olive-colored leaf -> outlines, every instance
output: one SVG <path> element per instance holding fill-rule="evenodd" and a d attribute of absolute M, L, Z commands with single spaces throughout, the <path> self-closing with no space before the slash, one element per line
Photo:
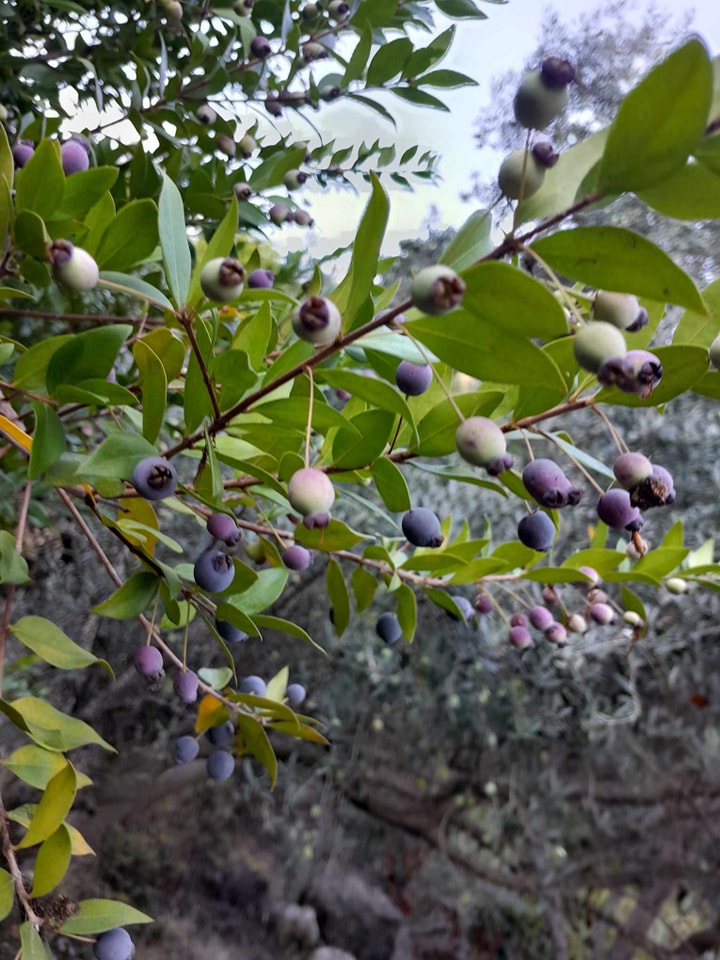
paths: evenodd
<path fill-rule="evenodd" d="M 79 669 L 97 663 L 104 667 L 110 675 L 114 676 L 112 669 L 107 661 L 99 659 L 73 641 L 51 621 L 39 616 L 30 615 L 22 618 L 10 627 L 11 632 L 21 643 L 51 665 L 63 669 Z"/>
<path fill-rule="evenodd" d="M 152 918 L 131 906 L 122 902 L 104 899 L 90 899 L 80 901 L 77 905 L 78 909 L 76 913 L 61 925 L 58 932 L 63 935 L 72 936 L 95 935 L 120 926 L 148 923 L 152 922 Z"/>
<path fill-rule="evenodd" d="M 71 858 L 71 839 L 67 826 L 63 823 L 41 844 L 36 857 L 33 875 L 32 897 L 41 897 L 51 892 L 63 879 L 69 866 Z"/>

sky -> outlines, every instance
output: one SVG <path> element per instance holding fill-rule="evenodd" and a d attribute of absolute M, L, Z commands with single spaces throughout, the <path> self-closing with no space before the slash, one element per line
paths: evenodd
<path fill-rule="evenodd" d="M 472 172 L 481 168 L 482 158 L 473 141 L 473 123 L 480 109 L 488 103 L 491 78 L 510 68 L 519 68 L 538 43 L 545 4 L 536 0 L 509 0 L 508 4 L 478 3 L 489 19 L 483 21 L 449 21 L 437 16 L 438 32 L 452 22 L 456 23 L 456 39 L 441 67 L 461 71 L 479 82 L 477 87 L 438 91 L 452 112 L 448 114 L 403 104 L 390 94 L 383 95 L 398 123 L 397 131 L 365 109 L 342 100 L 311 117 L 323 132 L 338 137 L 338 147 L 363 139 L 371 143 L 378 137 L 387 144 L 395 142 L 399 150 L 416 143 L 439 154 L 442 181 L 438 186 L 424 185 L 411 193 L 399 189 L 391 191 L 391 213 L 383 254 L 397 254 L 400 240 L 425 235 L 431 205 L 437 206 L 441 219 L 433 225 L 440 229 L 448 226 L 459 227 L 473 211 L 474 203 L 461 201 L 460 193 L 469 186 Z M 273 237 L 273 243 L 292 249 L 305 249 L 319 257 L 351 241 L 367 198 L 344 191 L 316 189 L 297 196 L 298 202 L 307 201 L 317 225 L 311 232 L 283 228 L 282 237 Z M 698 0 L 693 4 L 672 3 L 672 15 L 694 9 L 694 27 L 704 38 L 714 56 L 720 55 L 720 23 L 719 0 Z M 552 6 L 571 21 L 581 12 L 596 8 L 598 0 L 554 0 Z M 299 137 L 309 137 L 310 129 L 297 122 L 293 128 Z"/>

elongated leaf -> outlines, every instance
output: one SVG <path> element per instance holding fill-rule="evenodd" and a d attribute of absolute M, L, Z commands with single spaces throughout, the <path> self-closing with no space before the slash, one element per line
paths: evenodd
<path fill-rule="evenodd" d="M 94 729 L 84 722 L 62 713 L 45 701 L 35 697 L 24 697 L 8 703 L 0 700 L 0 709 L 9 716 L 18 715 L 28 733 L 37 744 L 53 751 L 63 752 L 89 744 L 96 744 L 112 752 L 117 752 Z"/>
<path fill-rule="evenodd" d="M 371 464 L 383 451 L 389 439 L 395 420 L 395 414 L 382 410 L 370 410 L 356 415 L 351 420 L 351 424 L 359 432 L 343 429 L 338 431 L 333 442 L 332 452 L 335 465 L 342 469 L 355 469 Z"/>
<path fill-rule="evenodd" d="M 35 897 L 41 897 L 51 892 L 63 879 L 69 866 L 71 857 L 71 839 L 68 829 L 64 823 L 41 844 L 36 857 L 31 895 Z"/>
<path fill-rule="evenodd" d="M 167 399 L 167 376 L 161 360 L 144 340 L 140 339 L 133 344 L 133 352 L 140 374 L 140 380 L 142 391 L 143 415 L 143 436 L 151 443 L 155 442 L 163 425 Z"/>
<path fill-rule="evenodd" d="M 147 457 L 157 455 L 155 447 L 142 437 L 127 433 L 115 433 L 102 442 L 89 456 L 82 460 L 77 471 L 83 478 L 102 477 L 125 479 L 130 478 L 137 463 Z"/>
<path fill-rule="evenodd" d="M 100 275 L 101 284 L 111 289 L 126 293 L 153 304 L 164 310 L 173 310 L 173 305 L 163 293 L 142 279 L 113 271 L 102 271 Z"/>
<path fill-rule="evenodd" d="M 388 509 L 392 512 L 408 511 L 411 507 L 411 496 L 404 477 L 399 467 L 386 457 L 379 457 L 372 465 L 372 473 L 379 493 Z"/>
<path fill-rule="evenodd" d="M 720 331 L 720 279 L 716 279 L 702 291 L 703 300 L 708 310 L 708 315 L 696 313 L 695 311 L 689 310 L 682 316 L 675 330 L 673 337 L 673 344 L 690 344 L 709 348 L 713 341 Z"/>
<path fill-rule="evenodd" d="M 248 616 L 252 617 L 256 614 L 260 614 L 275 602 L 279 597 L 284 589 L 289 573 L 287 569 L 279 567 L 260 571 L 255 582 L 248 589 L 227 599 L 229 604 L 235 606 Z"/>
<path fill-rule="evenodd" d="M 267 769 L 270 779 L 270 787 L 274 787 L 277 777 L 277 759 L 263 726 L 253 718 L 240 713 L 238 717 L 238 727 L 248 750 Z"/>
<path fill-rule="evenodd" d="M 35 928 L 29 921 L 22 923 L 19 930 L 20 936 L 20 951 L 18 960 L 51 960 L 51 956 L 49 948 Z"/>
<path fill-rule="evenodd" d="M 326 574 L 326 586 L 333 613 L 332 620 L 337 637 L 341 637 L 350 622 L 350 604 L 348 592 L 340 565 L 332 558 L 328 563 Z"/>
<path fill-rule="evenodd" d="M 400 73 L 413 51 L 413 45 L 409 39 L 402 37 L 379 47 L 368 67 L 366 77 L 367 86 L 381 86 Z"/>
<path fill-rule="evenodd" d="M 5 870 L 0 867 L 0 923 L 10 914 L 14 904 L 14 887 L 11 875 Z"/>
<path fill-rule="evenodd" d="M 64 425 L 52 407 L 45 403 L 35 402 L 31 406 L 35 415 L 35 424 L 30 459 L 28 467 L 28 479 L 35 479 L 41 475 L 60 458 L 66 447 Z"/>
<path fill-rule="evenodd" d="M 66 935 L 92 935 L 101 933 L 118 926 L 125 926 L 152 922 L 152 918 L 127 904 L 116 901 L 104 899 L 91 899 L 78 902 L 78 911 L 59 928 L 59 933 Z"/>
<path fill-rule="evenodd" d="M 354 49 L 346 67 L 341 86 L 346 89 L 352 80 L 358 80 L 363 74 L 371 52 L 372 46 L 372 30 L 370 23 L 366 22 L 361 30 L 359 40 Z"/>
<path fill-rule="evenodd" d="M 184 208 L 181 195 L 176 185 L 167 175 L 163 173 L 163 185 L 160 194 L 158 228 L 167 282 L 173 297 L 178 305 L 183 304 L 188 294 L 191 277 L 191 256 L 186 232 Z"/>
<path fill-rule="evenodd" d="M 699 220 L 720 218 L 720 176 L 710 171 L 700 164 L 691 161 L 674 174 L 653 187 L 638 194 L 642 201 L 665 216 L 683 220 Z"/>
<path fill-rule="evenodd" d="M 59 146 L 57 142 L 45 139 L 41 141 L 28 161 L 17 173 L 15 180 L 15 200 L 17 213 L 27 210 L 44 219 L 50 217 L 61 204 L 65 183 L 65 179 L 60 161 Z"/>
<path fill-rule="evenodd" d="M 106 600 L 95 606 L 91 612 L 99 615 L 114 619 L 128 619 L 137 615 L 147 609 L 156 596 L 159 586 L 157 576 L 149 571 L 139 571 L 134 574 Z"/>
<path fill-rule="evenodd" d="M 18 845 L 19 848 L 27 848 L 42 842 L 52 835 L 60 826 L 71 809 L 77 790 L 77 782 L 76 773 L 72 764 L 68 763 L 54 776 L 50 779 L 41 799 L 36 808 L 26 833 Z"/>
<path fill-rule="evenodd" d="M 112 669 L 106 661 L 99 659 L 74 642 L 50 621 L 42 617 L 30 615 L 22 618 L 10 627 L 11 632 L 21 643 L 48 663 L 61 669 L 77 669 L 97 663 L 104 667 L 114 677 Z"/>
<path fill-rule="evenodd" d="M 452 238 L 440 256 L 438 262 L 446 264 L 458 272 L 465 270 L 491 251 L 493 246 L 490 235 L 492 226 L 492 216 L 489 210 L 480 209 L 472 214 Z"/>
<path fill-rule="evenodd" d="M 15 548 L 15 537 L 8 531 L 0 531 L 0 583 L 9 584 L 20 584 L 28 582 L 29 578 L 27 562 Z"/>
<path fill-rule="evenodd" d="M 158 243 L 158 211 L 153 201 L 147 198 L 132 201 L 121 208 L 104 232 L 96 253 L 96 258 L 99 266 L 104 269 L 121 271 L 142 261 L 153 253 Z"/>
<path fill-rule="evenodd" d="M 253 621 L 259 628 L 271 629 L 294 636 L 307 642 L 322 652 L 324 652 L 321 646 L 316 643 L 305 630 L 292 622 L 282 618 L 266 615 L 253 615 Z"/>
<path fill-rule="evenodd" d="M 62 755 L 32 744 L 21 747 L 14 751 L 8 759 L 0 762 L 22 781 L 37 789 L 44 790 L 50 779 L 66 766 L 67 762 L 66 758 Z M 78 782 L 78 787 L 89 785 L 90 781 L 85 775 L 77 772 Z"/>

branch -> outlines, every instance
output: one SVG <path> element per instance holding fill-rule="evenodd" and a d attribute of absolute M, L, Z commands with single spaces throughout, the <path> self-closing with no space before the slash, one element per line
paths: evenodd
<path fill-rule="evenodd" d="M 11 876 L 18 900 L 28 921 L 37 931 L 43 922 L 33 910 L 28 893 L 26 889 L 24 879 L 16 858 L 9 830 L 7 813 L 0 795 L 0 835 L 3 854 Z"/>
<path fill-rule="evenodd" d="M 200 370 L 212 405 L 215 419 L 213 422 L 217 422 L 222 416 L 216 393 L 214 384 L 201 351 L 194 331 L 192 327 L 192 320 L 182 311 L 176 314 L 187 335 L 194 355 L 197 361 Z M 201 432 L 200 437 L 204 434 Z"/>

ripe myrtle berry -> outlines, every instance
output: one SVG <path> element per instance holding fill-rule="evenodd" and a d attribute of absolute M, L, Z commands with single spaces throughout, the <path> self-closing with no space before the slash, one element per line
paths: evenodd
<path fill-rule="evenodd" d="M 250 134 L 246 134 L 236 143 L 242 157 L 246 159 L 250 158 L 257 148 L 257 143 L 254 138 Z"/>
<path fill-rule="evenodd" d="M 576 361 L 580 367 L 593 373 L 597 373 L 606 362 L 616 360 L 625 356 L 627 349 L 623 334 L 617 327 L 605 321 L 598 320 L 587 324 L 579 329 L 573 339 L 573 348 Z"/>
<path fill-rule="evenodd" d="M 628 491 L 618 488 L 614 488 L 601 495 L 597 505 L 597 512 L 600 519 L 610 527 L 614 529 L 625 529 L 633 532 L 639 530 L 643 523 L 643 519 L 638 508 L 632 505 Z"/>
<path fill-rule="evenodd" d="M 555 621 L 551 626 L 544 631 L 545 637 L 551 642 L 561 646 L 565 645 L 567 642 L 567 630 L 563 625 Z"/>
<path fill-rule="evenodd" d="M 287 548 L 282 552 L 281 557 L 284 564 L 288 569 L 295 571 L 303 571 L 309 568 L 313 562 L 313 556 L 311 551 L 300 545 L 295 544 Z"/>
<path fill-rule="evenodd" d="M 544 181 L 546 168 L 538 160 L 531 151 L 526 158 L 524 149 L 518 149 L 509 154 L 502 163 L 498 172 L 498 184 L 503 195 L 509 199 L 519 199 L 522 193 L 523 198 L 527 198 L 538 192 L 542 186 Z"/>
<path fill-rule="evenodd" d="M 601 578 L 597 571 L 593 568 L 588 566 L 580 566 L 577 571 L 584 574 L 592 585 L 599 583 Z M 584 579 L 581 583 L 587 583 Z"/>
<path fill-rule="evenodd" d="M 560 467 L 552 460 L 545 458 L 539 458 L 530 462 L 524 469 L 522 475 L 523 484 L 534 499 L 543 507 L 558 509 L 579 503 L 582 493 L 578 488 L 572 486 Z"/>
<path fill-rule="evenodd" d="M 491 599 L 485 594 L 479 594 L 475 600 L 475 608 L 478 613 L 483 614 L 489 614 L 494 609 Z"/>
<path fill-rule="evenodd" d="M 633 488 L 630 492 L 631 503 L 642 510 L 668 505 L 674 502 L 676 496 L 672 476 L 665 468 L 659 465 L 653 465 L 650 475 Z"/>
<path fill-rule="evenodd" d="M 233 186 L 233 192 L 238 201 L 243 202 L 247 202 L 253 193 L 252 187 L 248 183 L 242 182 L 236 182 Z M 247 286 L 250 286 L 249 281 Z"/>
<path fill-rule="evenodd" d="M 174 762 L 177 764 L 182 764 L 190 762 L 197 757 L 199 750 L 199 743 L 195 738 L 189 735 L 185 735 L 178 738 L 175 745 L 174 752 Z"/>
<path fill-rule="evenodd" d="M 539 165 L 545 169 L 549 169 L 555 166 L 559 159 L 559 155 L 555 150 L 551 143 L 544 141 L 537 141 L 532 148 L 532 154 Z"/>
<path fill-rule="evenodd" d="M 225 590 L 231 585 L 235 575 L 235 569 L 231 558 L 222 551 L 209 550 L 200 555 L 194 566 L 194 578 L 196 583 L 201 589 L 211 593 L 219 593 Z"/>
<path fill-rule="evenodd" d="M 100 934 L 93 945 L 93 954 L 96 960 L 131 960 L 135 953 L 135 946 L 130 936 L 124 928 L 117 927 Z"/>
<path fill-rule="evenodd" d="M 470 601 L 465 597 L 461 595 L 452 595 L 452 598 L 462 615 L 461 617 L 451 611 L 446 611 L 449 617 L 456 622 L 462 620 L 467 622 L 473 620 L 476 615 L 476 611 Z"/>
<path fill-rule="evenodd" d="M 257 289 L 269 289 L 273 287 L 274 279 L 274 273 L 268 269 L 258 268 L 251 272 L 247 279 L 247 284 L 248 288 Z"/>
<path fill-rule="evenodd" d="M 514 626 L 509 629 L 508 638 L 510 644 L 518 649 L 522 650 L 530 648 L 534 646 L 534 642 L 531 635 L 525 626 Z"/>
<path fill-rule="evenodd" d="M 154 681 L 160 678 L 164 672 L 164 664 L 162 655 L 159 649 L 153 646 L 145 645 L 137 650 L 134 657 L 134 661 L 135 669 L 142 675 Z"/>
<path fill-rule="evenodd" d="M 241 538 L 241 533 L 234 518 L 224 513 L 215 513 L 210 516 L 207 521 L 207 529 L 211 536 L 225 542 L 227 546 L 233 546 L 238 543 Z"/>
<path fill-rule="evenodd" d="M 228 303 L 238 298 L 243 290 L 245 278 L 245 270 L 242 264 L 236 259 L 229 257 L 224 258 L 220 257 L 208 261 L 202 268 L 200 279 L 200 284 L 204 294 L 209 299 L 219 303 Z"/>
<path fill-rule="evenodd" d="M 326 526 L 329 522 L 329 512 L 335 500 L 335 491 L 332 483 L 324 472 L 315 468 L 302 468 L 293 474 L 288 484 L 288 498 L 292 507 L 300 513 L 306 526 L 311 529 L 315 526 Z"/>
<path fill-rule="evenodd" d="M 247 695 L 251 695 L 259 697 L 265 697 L 267 690 L 267 686 L 264 680 L 260 677 L 256 675 L 250 675 L 243 678 L 240 682 L 238 689 L 240 693 Z"/>
<path fill-rule="evenodd" d="M 518 626 L 527 627 L 529 621 L 527 616 L 522 613 L 516 613 L 511 616 L 510 621 L 510 626 Z"/>
<path fill-rule="evenodd" d="M 542 81 L 549 87 L 554 88 L 562 88 L 566 87 L 574 81 L 576 76 L 576 72 L 575 68 L 570 61 L 556 56 L 551 56 L 544 59 L 541 64 Z"/>
<path fill-rule="evenodd" d="M 489 469 L 493 464 L 505 458 L 507 449 L 505 435 L 497 424 L 489 418 L 478 416 L 471 416 L 458 426 L 455 436 L 457 449 L 461 456 L 469 463 Z"/>
<path fill-rule="evenodd" d="M 84 291 L 92 289 L 97 285 L 99 278 L 99 268 L 93 257 L 85 250 L 72 244 L 69 240 L 57 239 L 48 248 L 48 260 L 53 270 L 54 278 L 66 286 L 77 291 Z"/>
<path fill-rule="evenodd" d="M 250 47 L 252 55 L 259 59 L 263 59 L 270 55 L 272 51 L 271 46 L 267 38 L 263 36 L 255 36 L 251 42 Z"/>
<path fill-rule="evenodd" d="M 599 602 L 593 604 L 589 609 L 589 616 L 596 624 L 603 625 L 607 625 L 615 621 L 615 612 L 609 604 L 603 602 Z"/>
<path fill-rule="evenodd" d="M 207 104 L 202 104 L 197 108 L 196 115 L 200 123 L 207 126 L 213 124 L 217 119 L 217 114 L 213 107 Z"/>
<path fill-rule="evenodd" d="M 295 707 L 300 705 L 305 700 L 307 692 L 305 687 L 299 683 L 289 684 L 286 690 L 286 694 L 288 702 L 291 707 Z"/>
<path fill-rule="evenodd" d="M 249 635 L 231 623 L 226 621 L 215 619 L 215 628 L 222 639 L 229 643 L 234 643 L 246 641 Z"/>
<path fill-rule="evenodd" d="M 176 490 L 178 479 L 176 470 L 171 462 L 161 457 L 149 457 L 140 461 L 134 468 L 131 481 L 137 493 L 147 500 L 160 500 L 171 496 Z"/>
<path fill-rule="evenodd" d="M 594 588 L 589 590 L 587 596 L 587 604 L 591 606 L 597 603 L 608 603 L 608 596 L 602 589 Z"/>
<path fill-rule="evenodd" d="M 551 627 L 555 621 L 551 612 L 546 607 L 538 605 L 530 609 L 528 616 L 531 625 L 537 629 L 544 631 Z"/>
<path fill-rule="evenodd" d="M 555 534 L 555 527 L 549 516 L 540 510 L 522 518 L 519 522 L 517 530 L 519 541 L 531 549 L 545 553 L 551 549 Z"/>
<path fill-rule="evenodd" d="M 173 685 L 174 692 L 183 703 L 189 704 L 193 703 L 197 700 L 199 679 L 193 671 L 187 670 L 185 671 L 180 671 L 176 674 Z"/>
<path fill-rule="evenodd" d="M 432 511 L 426 508 L 416 508 L 406 512 L 402 519 L 402 530 L 407 540 L 412 544 L 419 547 L 439 548 L 444 540 L 439 519 Z"/>
<path fill-rule="evenodd" d="M 621 330 L 627 330 L 636 323 L 641 312 L 641 308 L 637 299 L 634 295 L 608 291 L 598 290 L 593 304 L 592 313 L 594 319 L 610 323 Z"/>
<path fill-rule="evenodd" d="M 640 453 L 627 452 L 617 457 L 613 465 L 613 472 L 617 481 L 621 487 L 629 491 L 648 478 L 653 471 L 653 467 L 649 459 Z"/>
<path fill-rule="evenodd" d="M 559 602 L 558 594 L 553 586 L 548 584 L 542 588 L 542 598 L 545 604 L 549 606 L 556 606 Z"/>
<path fill-rule="evenodd" d="M 235 759 L 233 755 L 224 750 L 215 750 L 209 754 L 206 765 L 207 773 L 211 780 L 222 781 L 229 779 L 233 774 L 235 767 Z"/>
<path fill-rule="evenodd" d="M 224 749 L 233 744 L 235 737 L 235 728 L 232 721 L 228 720 L 223 723 L 208 729 L 207 734 L 208 739 L 213 746 L 220 749 Z"/>
<path fill-rule="evenodd" d="M 517 91 L 513 103 L 516 120 L 524 127 L 539 130 L 543 129 L 565 109 L 569 99 L 568 85 L 574 77 L 567 81 L 570 70 L 554 69 L 544 65 L 559 58 L 548 58 L 539 69 L 530 71 L 525 74 Z M 557 82 L 562 79 L 566 81 L 563 83 Z"/>
<path fill-rule="evenodd" d="M 66 177 L 75 173 L 84 171 L 89 168 L 89 146 L 86 141 L 78 137 L 72 137 L 61 145 L 61 164 Z"/>
<path fill-rule="evenodd" d="M 431 365 L 415 364 L 403 359 L 396 369 L 395 378 L 398 388 L 408 396 L 418 396 L 426 392 L 432 382 L 433 374 Z"/>
<path fill-rule="evenodd" d="M 643 350 L 630 350 L 622 357 L 606 360 L 597 371 L 598 381 L 605 387 L 617 386 L 621 391 L 636 394 L 642 399 L 646 399 L 661 380 L 663 375 L 663 368 L 657 357 L 649 351 Z"/>
<path fill-rule="evenodd" d="M 379 617 L 376 623 L 376 631 L 378 635 L 383 641 L 389 645 L 396 643 L 402 637 L 402 630 L 397 615 L 392 612 L 384 612 Z"/>
<path fill-rule="evenodd" d="M 297 336 L 306 341 L 314 344 L 325 345 L 333 342 L 340 333 L 342 320 L 340 312 L 334 303 L 327 298 L 318 296 L 310 296 L 297 307 L 292 316 L 292 326 Z"/>
<path fill-rule="evenodd" d="M 430 315 L 442 315 L 452 310 L 461 303 L 465 290 L 465 283 L 449 266 L 439 264 L 421 269 L 411 281 L 410 296 L 414 307 Z"/>
<path fill-rule="evenodd" d="M 35 151 L 34 145 L 32 141 L 23 139 L 19 141 L 13 146 L 12 152 L 15 169 L 20 169 L 26 164 Z"/>

